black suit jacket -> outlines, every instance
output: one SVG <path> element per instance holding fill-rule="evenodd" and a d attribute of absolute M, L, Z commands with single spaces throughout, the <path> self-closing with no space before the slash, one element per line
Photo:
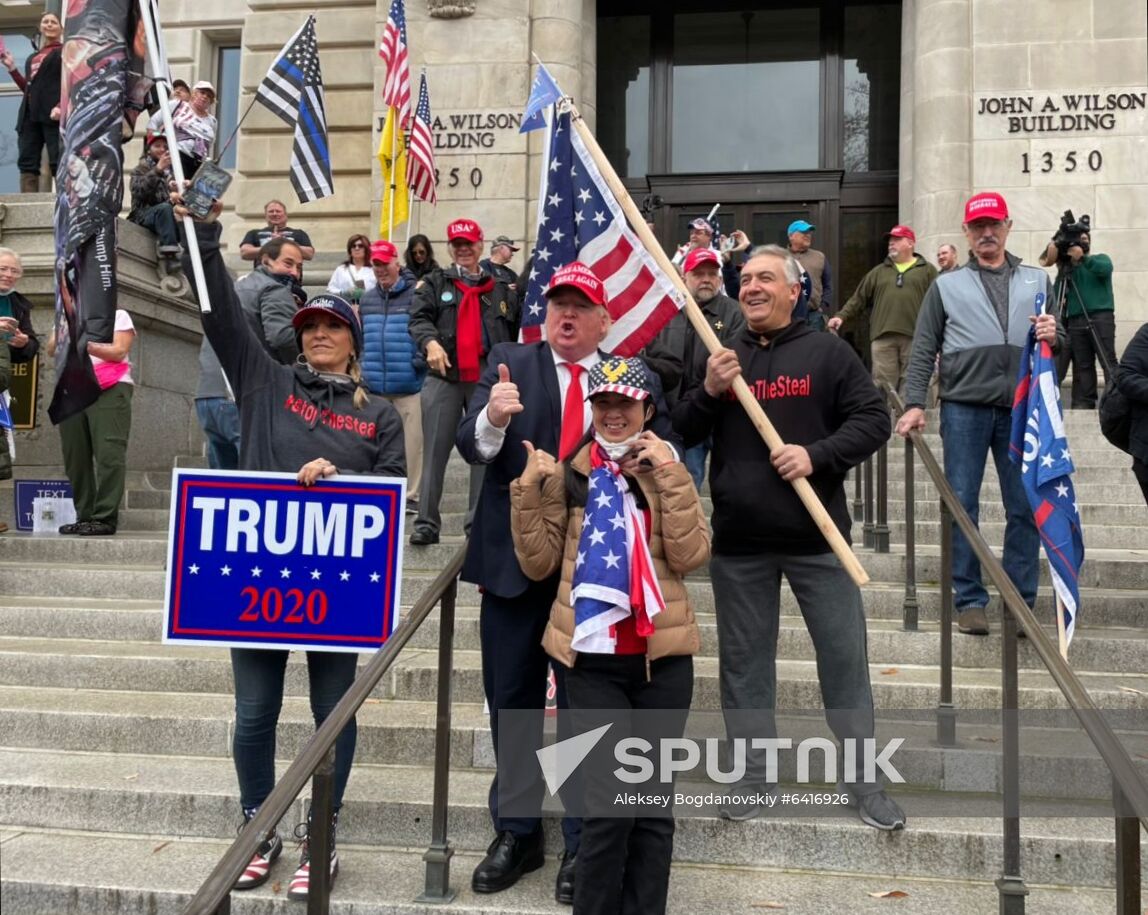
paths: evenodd
<path fill-rule="evenodd" d="M 517 562 L 511 534 L 509 484 L 523 473 L 527 457 L 523 442 L 528 440 L 536 447 L 557 456 L 562 416 L 559 382 L 551 349 L 545 342 L 529 344 L 503 343 L 492 348 L 466 414 L 457 431 L 456 443 L 462 456 L 471 464 L 488 463 L 472 527 L 461 579 L 477 584 L 497 596 L 512 598 L 524 592 L 529 582 Z M 507 365 L 511 379 L 518 387 L 524 410 L 512 417 L 501 449 L 489 463 L 479 455 L 475 440 L 477 418 L 487 405 L 491 388 L 497 381 L 499 364 Z M 658 436 L 670 442 L 681 453 L 681 441 L 671 428 L 668 410 L 656 374 L 651 373 L 656 411 L 650 427 Z"/>

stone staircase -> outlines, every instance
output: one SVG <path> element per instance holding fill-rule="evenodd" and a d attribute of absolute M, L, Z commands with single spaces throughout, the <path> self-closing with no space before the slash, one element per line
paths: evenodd
<path fill-rule="evenodd" d="M 227 651 L 160 645 L 169 475 L 132 473 L 119 536 L 103 540 L 5 535 L 0 541 L 0 900 L 5 915 L 29 913 L 178 913 L 234 836 L 238 815 L 229 745 L 233 712 Z M 858 550 L 872 582 L 865 590 L 872 676 L 877 707 L 898 720 L 896 734 L 907 739 L 896 760 L 908 783 L 896 792 L 911 817 L 905 832 L 881 834 L 845 813 L 802 817 L 775 812 L 745 823 L 679 818 L 669 907 L 675 913 L 784 911 L 798 913 L 905 911 L 917 913 L 994 912 L 1001 857 L 999 729 L 964 712 L 955 749 L 937 748 L 932 714 L 938 698 L 939 557 L 935 490 L 917 462 L 919 632 L 901 630 L 904 591 L 903 464 L 900 445 L 890 451 L 891 551 Z M 339 831 L 343 865 L 331 911 L 352 915 L 418 912 L 431 809 L 438 617 L 433 614 L 359 713 L 359 751 Z M 1088 546 L 1083 607 L 1070 658 L 1099 706 L 1107 710 L 1142 772 L 1148 775 L 1148 637 L 1144 594 L 1148 581 L 1148 514 L 1124 456 L 1102 442 L 1091 413 L 1067 417 Z M 1032 913 L 1101 913 L 1115 910 L 1113 824 L 1106 808 L 1111 778 L 1082 731 L 1058 711 L 1067 707 L 1030 645 L 1020 644 L 1021 707 L 1048 712 L 1022 733 L 1022 859 Z M 562 912 L 552 897 L 558 831 L 548 822 L 550 862 L 510 891 L 484 898 L 469 891 L 470 873 L 490 838 L 486 798 L 493 759 L 481 692 L 477 590 L 461 586 L 455 648 L 450 837 L 456 850 L 451 879 L 460 894 L 449 910 L 466 914 Z M 812 647 L 791 594 L 785 590 L 779 646 L 779 705 L 790 710 L 818 708 L 820 702 Z M 404 550 L 403 603 L 410 607 L 460 543 L 467 472 L 455 456 L 449 470 L 443 544 Z M 955 704 L 964 711 L 999 708 L 999 626 L 992 638 L 955 637 Z M 713 598 L 703 573 L 688 582 L 702 628 L 703 650 L 696 663 L 695 709 L 719 707 Z M 292 658 L 280 731 L 280 759 L 289 760 L 312 732 L 303 664 Z M 236 913 L 299 912 L 284 897 L 293 862 L 289 849 L 264 888 L 232 897 Z M 1003 521 L 994 471 L 987 472 L 981 525 L 991 543 L 1000 543 Z M 779 724 L 785 737 L 828 733 L 820 719 L 793 712 Z M 283 823 L 287 830 L 302 818 L 306 799 L 297 801 Z M 1051 599 L 1044 590 L 1037 613 L 1052 625 Z"/>

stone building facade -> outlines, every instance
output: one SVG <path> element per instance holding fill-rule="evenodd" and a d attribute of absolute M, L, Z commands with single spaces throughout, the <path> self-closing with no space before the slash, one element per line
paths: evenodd
<path fill-rule="evenodd" d="M 1094 248 L 1114 257 L 1119 344 L 1148 316 L 1148 15 L 1142 0 L 811 0 L 804 2 L 713 0 L 705 8 L 672 0 L 406 0 L 413 83 L 425 67 L 438 129 L 439 206 L 417 205 L 409 226 L 441 244 L 447 221 L 463 214 L 478 219 L 489 235 L 532 236 L 543 141 L 516 129 L 537 57 L 574 99 L 638 201 L 646 200 L 666 248 L 682 240 L 687 220 L 721 202 L 722 229 L 743 228 L 758 242 L 776 240 L 777 227 L 798 215 L 818 225 L 817 243 L 837 266 L 839 303 L 882 252 L 880 234 L 897 220 L 910 222 L 930 260 L 940 242 L 961 243 L 961 200 L 974 190 L 1003 191 L 1015 216 L 1012 250 L 1032 262 L 1066 210 L 1092 215 Z M 317 15 L 336 188 L 334 197 L 304 206 L 296 204 L 286 175 L 291 133 L 260 106 L 252 109 L 240 132 L 225 236 L 233 247 L 247 228 L 261 224 L 263 202 L 277 196 L 289 202 L 292 224 L 306 227 L 325 261 L 340 260 L 348 234 L 377 230 L 382 189 L 375 155 L 382 118 L 380 91 L 385 75 L 376 51 L 391 0 L 165 0 L 162 6 L 169 59 L 176 77 L 221 79 L 225 53 L 237 54 L 238 112 L 244 111 L 275 52 L 313 9 Z"/>

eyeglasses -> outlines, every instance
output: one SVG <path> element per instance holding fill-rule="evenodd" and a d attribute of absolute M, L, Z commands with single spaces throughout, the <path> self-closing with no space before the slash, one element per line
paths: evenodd
<path fill-rule="evenodd" d="M 903 286 L 904 274 L 899 272 L 898 273 L 896 279 L 896 284 L 895 282 L 897 288 L 902 288 Z"/>
<path fill-rule="evenodd" d="M 357 248 L 364 249 L 368 246 L 360 242 L 356 242 L 351 245 L 351 248 L 353 249 Z"/>

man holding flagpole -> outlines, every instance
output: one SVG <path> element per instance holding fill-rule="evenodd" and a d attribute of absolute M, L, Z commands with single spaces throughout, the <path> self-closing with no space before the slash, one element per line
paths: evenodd
<path fill-rule="evenodd" d="M 1002 564 L 1030 608 L 1037 600 L 1039 537 L 1019 467 L 1008 460 L 1014 386 L 1031 325 L 1037 341 L 1058 350 L 1066 336 L 1054 315 L 1034 312 L 1034 305 L 1048 303 L 1052 291 L 1045 271 L 1024 265 L 1005 248 L 1012 224 L 1006 202 L 1000 194 L 987 192 L 974 195 L 966 203 L 962 228 L 974 257 L 964 269 L 940 275 L 927 292 L 920 309 L 906 376 L 906 409 L 895 429 L 902 437 L 925 428 L 928 388 L 939 353 L 940 430 L 944 444 L 944 472 L 973 523 L 978 521 L 980 492 L 987 456 L 991 453 L 997 469 L 1007 519 Z M 958 630 L 967 635 L 987 635 L 990 629 L 985 609 L 989 596 L 983 584 L 980 565 L 969 543 L 953 521 L 953 573 Z"/>

